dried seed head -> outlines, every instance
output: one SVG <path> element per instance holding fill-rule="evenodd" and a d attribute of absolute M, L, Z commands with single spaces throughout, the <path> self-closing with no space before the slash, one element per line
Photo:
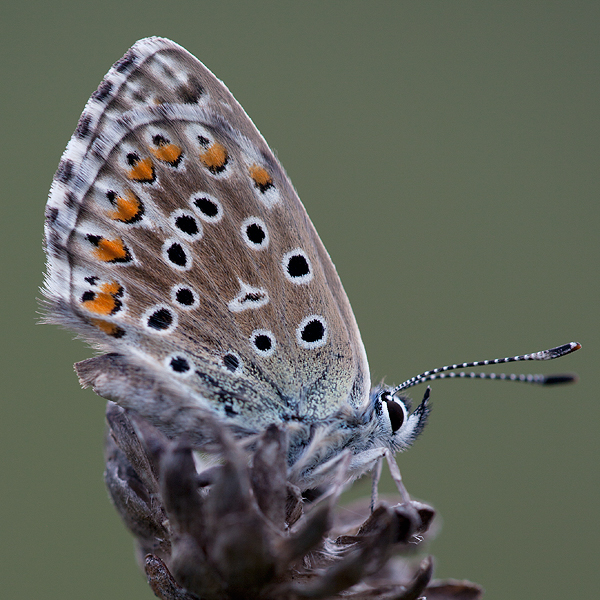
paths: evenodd
<path fill-rule="evenodd" d="M 202 467 L 185 440 L 171 441 L 147 422 L 109 402 L 106 413 L 111 435 L 107 437 L 105 480 L 114 504 L 128 529 L 135 535 L 139 559 L 145 569 L 152 591 L 163 600 L 224 600 L 237 598 L 269 600 L 312 598 L 401 598 L 472 599 L 480 597 L 481 588 L 467 582 L 431 583 L 433 564 L 430 556 L 414 566 L 414 554 L 433 517 L 434 509 L 417 502 L 392 506 L 380 504 L 360 522 L 346 523 L 336 517 L 334 510 L 347 475 L 349 460 L 340 460 L 337 473 L 311 500 L 287 480 L 287 437 L 284 429 L 272 426 L 265 430 L 248 450 L 217 422 L 206 421 L 212 442 L 210 467 Z"/>

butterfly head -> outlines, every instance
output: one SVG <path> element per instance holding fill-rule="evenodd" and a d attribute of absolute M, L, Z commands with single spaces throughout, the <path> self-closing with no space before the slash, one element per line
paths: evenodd
<path fill-rule="evenodd" d="M 379 442 L 393 451 L 401 451 L 410 447 L 414 442 L 425 426 L 431 409 L 429 400 L 430 390 L 428 386 L 422 401 L 411 414 L 411 403 L 409 398 L 405 396 L 395 397 L 390 389 L 378 387 L 372 391 L 370 400 L 371 418 L 378 423 L 378 432 Z"/>

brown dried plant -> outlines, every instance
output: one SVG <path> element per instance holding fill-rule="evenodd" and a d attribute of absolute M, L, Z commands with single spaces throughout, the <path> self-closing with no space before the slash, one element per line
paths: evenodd
<path fill-rule="evenodd" d="M 152 426 L 109 401 L 107 413 L 110 434 L 107 438 L 105 479 L 112 501 L 135 538 L 139 560 L 155 595 L 163 600 L 226 600 L 230 599 L 283 600 L 345 598 L 354 600 L 381 599 L 473 600 L 482 596 L 481 587 L 465 581 L 431 581 L 433 566 L 432 557 L 417 558 L 422 542 L 435 513 L 431 507 L 413 500 L 393 507 L 381 502 L 370 512 L 367 503 L 362 503 L 363 516 L 350 521 L 335 511 L 345 478 L 346 461 L 341 460 L 331 483 L 316 491 L 303 491 L 287 482 L 287 443 L 285 430 L 271 425 L 250 448 L 233 439 L 227 430 L 216 422 L 207 424 L 215 441 L 210 455 L 198 458 L 184 439 L 173 443 Z"/>

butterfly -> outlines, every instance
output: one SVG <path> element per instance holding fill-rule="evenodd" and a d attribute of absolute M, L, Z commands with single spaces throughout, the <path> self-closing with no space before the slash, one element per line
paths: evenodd
<path fill-rule="evenodd" d="M 140 40 L 113 66 L 87 104 L 55 174 L 46 210 L 45 240 L 47 271 L 44 289 L 47 320 L 71 329 L 104 354 L 76 365 L 81 383 L 154 424 L 172 439 L 184 435 L 199 448 L 206 442 L 205 420 L 216 418 L 239 437 L 251 437 L 272 424 L 288 428 L 290 478 L 305 488 L 319 484 L 342 453 L 351 453 L 349 475 L 355 478 L 386 455 L 408 448 L 422 431 L 430 411 L 429 393 L 412 413 L 408 399 L 396 395 L 402 388 L 372 387 L 366 354 L 353 312 L 333 264 L 286 173 L 257 129 L 227 88 L 199 60 L 170 40 L 155 37 Z M 423 373 L 405 387 L 439 376 L 457 365 Z M 562 354 L 578 349 L 574 343 L 562 347 Z"/>

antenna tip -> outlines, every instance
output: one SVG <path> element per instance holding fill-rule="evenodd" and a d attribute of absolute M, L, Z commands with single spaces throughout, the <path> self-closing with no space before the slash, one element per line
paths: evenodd
<path fill-rule="evenodd" d="M 565 374 L 560 374 L 546 375 L 541 385 L 553 385 L 569 383 L 574 383 L 578 381 L 578 377 L 576 374 L 569 373 Z"/>
<path fill-rule="evenodd" d="M 582 347 L 580 343 L 574 342 L 570 342 L 570 343 L 555 347 L 545 352 L 546 359 L 553 359 L 561 357 L 571 353 L 578 350 Z"/>

